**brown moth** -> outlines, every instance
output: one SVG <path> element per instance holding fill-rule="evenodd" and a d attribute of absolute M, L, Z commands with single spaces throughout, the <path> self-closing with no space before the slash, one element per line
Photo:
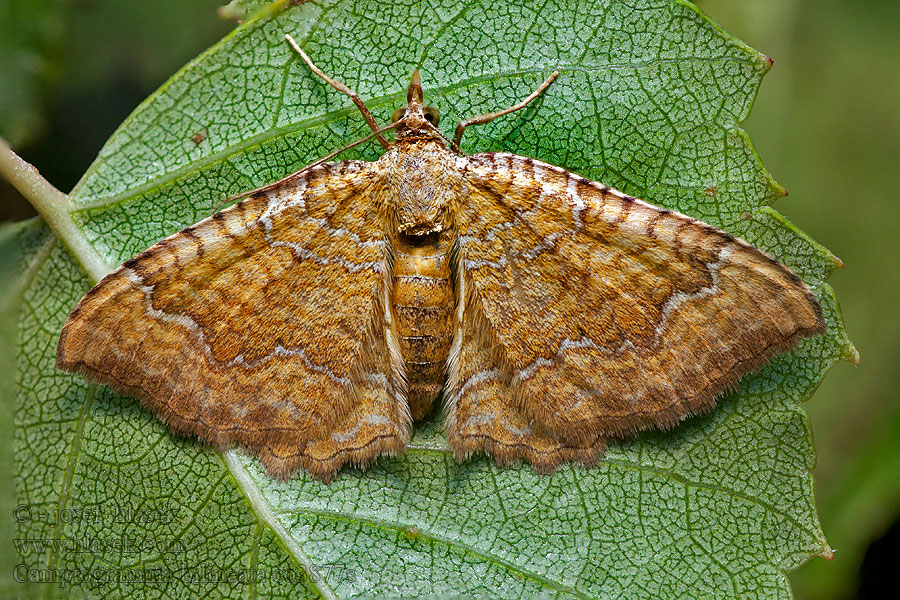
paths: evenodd
<path fill-rule="evenodd" d="M 196 436 L 221 448 L 237 445 L 257 455 L 270 474 L 286 478 L 301 468 L 327 482 L 347 461 L 365 468 L 379 455 L 404 451 L 413 422 L 429 413 L 436 398 L 444 397 L 448 442 L 458 460 L 483 451 L 503 466 L 523 459 L 545 473 L 566 461 L 595 464 L 609 441 L 649 428 L 667 429 L 714 406 L 717 396 L 778 353 L 825 329 L 821 309 L 808 288 L 788 267 L 741 240 L 690 217 L 652 205 L 547 163 L 506 153 L 461 154 L 458 143 L 465 128 L 517 110 L 544 91 L 556 74 L 518 106 L 461 122 L 450 145 L 437 128 L 437 111 L 424 105 L 418 71 L 413 74 L 406 107 L 382 130 L 357 95 L 326 75 L 288 38 L 313 71 L 357 104 L 385 151 L 377 162 L 316 163 L 276 183 L 246 194 L 248 198 L 152 246 L 100 281 L 71 312 L 58 342 L 57 365 L 137 397 L 177 433 Z M 395 128 L 393 144 L 381 134 Z"/>

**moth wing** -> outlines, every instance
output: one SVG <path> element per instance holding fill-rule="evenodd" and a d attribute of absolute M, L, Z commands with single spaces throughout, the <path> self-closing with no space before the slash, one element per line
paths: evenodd
<path fill-rule="evenodd" d="M 221 447 L 239 445 L 258 455 L 270 473 L 287 478 L 303 464 L 319 477 L 328 478 L 347 460 L 365 464 L 380 452 L 399 452 L 404 448 L 410 426 L 401 367 L 385 310 L 389 252 L 383 226 L 378 220 L 379 186 L 370 163 L 350 161 L 318 166 L 291 179 L 256 192 L 246 200 L 165 239 L 125 263 L 91 289 L 71 313 L 60 336 L 56 360 L 60 368 L 82 373 L 121 392 L 136 396 L 175 431 L 195 436 Z"/>
<path fill-rule="evenodd" d="M 470 157 L 465 178 L 471 185 L 466 200 L 456 210 L 460 278 L 471 287 L 472 302 L 481 310 L 510 370 L 511 399 L 526 418 L 557 438 L 573 444 L 590 442 L 598 436 L 620 437 L 645 428 L 669 428 L 690 415 L 708 410 L 722 391 L 735 385 L 741 376 L 764 365 L 775 353 L 791 348 L 803 338 L 825 331 L 821 310 L 807 286 L 784 265 L 739 239 L 687 216 L 657 207 L 550 165 L 514 155 L 488 153 Z M 460 320 L 460 329 L 474 326 Z"/>
<path fill-rule="evenodd" d="M 447 424 L 448 442 L 459 461 L 476 452 L 487 452 L 500 465 L 506 466 L 524 458 L 539 472 L 551 472 L 563 461 L 576 461 L 586 466 L 594 464 L 605 451 L 606 439 L 599 434 L 576 441 L 569 441 L 555 437 L 527 415 L 513 400 L 513 371 L 505 357 L 504 352 L 465 278 L 459 277 L 458 282 L 458 325 L 456 342 L 449 367 Z"/>

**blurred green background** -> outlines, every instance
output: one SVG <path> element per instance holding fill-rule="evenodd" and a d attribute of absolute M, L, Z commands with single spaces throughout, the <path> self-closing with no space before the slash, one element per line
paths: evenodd
<path fill-rule="evenodd" d="M 790 194 L 775 207 L 842 259 L 847 267 L 829 280 L 841 302 L 848 330 L 862 356 L 862 365 L 838 364 L 807 405 L 817 446 L 816 488 L 823 528 L 836 555 L 832 563 L 816 558 L 790 576 L 797 598 L 821 600 L 880 597 L 878 585 L 897 578 L 900 552 L 900 323 L 897 313 L 900 290 L 900 26 L 900 1 L 873 0 L 863 3 L 836 0 L 696 0 L 696 4 L 732 34 L 775 59 L 775 68 L 766 76 L 750 118 L 744 124 L 763 162 Z M 68 192 L 91 162 L 104 141 L 138 103 L 189 60 L 227 33 L 235 24 L 216 15 L 220 0 L 47 0 L 43 2 L 0 0 L 0 134 L 59 188 Z M 0 181 L 0 221 L 27 218 L 34 213 L 9 185 Z"/>

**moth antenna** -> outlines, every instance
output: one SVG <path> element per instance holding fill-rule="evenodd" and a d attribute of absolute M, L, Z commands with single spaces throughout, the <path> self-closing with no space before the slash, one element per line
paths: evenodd
<path fill-rule="evenodd" d="M 389 141 L 382 135 L 383 131 L 380 127 L 370 111 L 357 93 L 351 90 L 343 83 L 328 76 L 312 62 L 308 55 L 304 52 L 293 38 L 289 34 L 285 34 L 285 38 L 292 48 L 297 52 L 312 71 L 336 90 L 350 97 L 362 114 L 365 120 L 384 149 L 388 149 L 390 145 Z"/>
<path fill-rule="evenodd" d="M 451 150 L 461 153 L 460 144 L 463 133 L 466 128 L 471 125 L 487 123 L 498 117 L 520 110 L 544 92 L 559 75 L 559 71 L 554 71 L 540 86 L 521 102 L 509 108 L 499 111 L 477 115 L 460 122 L 455 131 L 455 136 L 451 146 Z"/>

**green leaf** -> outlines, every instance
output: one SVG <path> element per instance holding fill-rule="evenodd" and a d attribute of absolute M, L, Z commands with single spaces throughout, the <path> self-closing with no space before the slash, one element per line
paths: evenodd
<path fill-rule="evenodd" d="M 37 590 L 50 597 L 69 585 L 92 596 L 357 597 L 790 597 L 786 574 L 812 556 L 831 554 L 816 516 L 810 471 L 815 461 L 807 418 L 801 406 L 834 362 L 854 354 L 827 278 L 837 259 L 767 206 L 784 193 L 763 167 L 738 123 L 746 117 L 769 60 L 725 33 L 688 3 L 674 0 L 587 3 L 559 0 L 536 7 L 485 0 L 433 4 L 359 0 L 276 4 L 256 15 L 173 77 L 123 122 L 71 195 L 71 206 L 43 209 L 61 238 L 38 226 L 18 234 L 31 275 L 20 305 L 18 334 L 17 499 L 32 510 L 19 525 L 19 540 L 61 539 L 64 546 L 22 545 L 21 560 L 28 578 L 58 580 Z M 813 289 L 824 307 L 829 333 L 806 341 L 745 381 L 714 410 L 667 433 L 654 432 L 611 447 L 598 468 L 564 467 L 554 476 L 535 475 L 527 466 L 502 470 L 482 456 L 458 465 L 446 449 L 439 417 L 418 427 L 404 458 L 383 458 L 368 472 L 345 468 L 329 486 L 300 475 L 285 484 L 265 477 L 256 460 L 175 437 L 139 403 L 54 369 L 55 343 L 64 319 L 98 272 L 207 215 L 222 198 L 270 182 L 368 133 L 354 105 L 313 76 L 282 39 L 292 33 L 321 68 L 358 92 L 382 123 L 403 103 L 410 71 L 420 68 L 428 102 L 439 108 L 448 132 L 460 118 L 510 106 L 531 92 L 555 68 L 563 74 L 530 108 L 466 132 L 464 151 L 506 150 L 556 163 L 653 202 L 702 218 L 769 251 L 794 268 Z M 341 156 L 375 160 L 380 148 L 368 143 Z"/>

